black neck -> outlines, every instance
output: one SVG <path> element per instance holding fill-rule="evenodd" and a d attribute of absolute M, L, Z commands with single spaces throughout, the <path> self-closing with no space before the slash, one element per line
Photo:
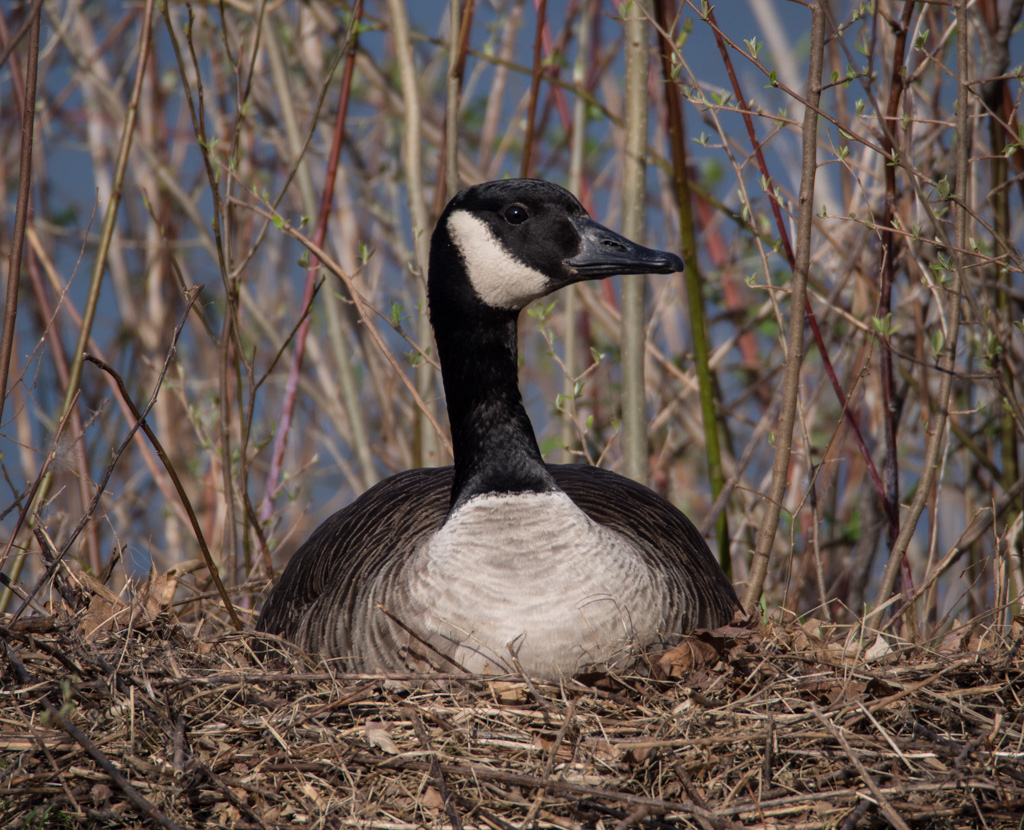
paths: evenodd
<path fill-rule="evenodd" d="M 474 496 L 489 493 L 545 492 L 557 489 L 542 459 L 532 426 L 524 407 L 518 383 L 517 312 L 480 306 L 460 318 L 450 316 L 435 328 L 450 421 L 455 461 L 455 472 L 452 493 L 452 508 Z"/>

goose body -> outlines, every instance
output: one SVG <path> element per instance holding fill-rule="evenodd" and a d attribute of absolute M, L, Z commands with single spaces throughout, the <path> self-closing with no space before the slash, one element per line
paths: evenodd
<path fill-rule="evenodd" d="M 532 301 L 573 282 L 625 273 L 669 273 L 683 269 L 679 257 L 639 246 L 594 222 L 575 198 L 557 185 L 534 180 L 507 180 L 469 187 L 449 202 L 432 236 L 428 286 L 429 303 L 447 399 L 455 461 L 454 467 L 410 470 L 381 482 L 323 523 L 294 555 L 265 603 L 257 627 L 363 671 L 450 668 L 454 664 L 472 672 L 504 673 L 518 665 L 530 675 L 556 677 L 599 666 L 623 666 L 635 659 L 635 646 L 652 646 L 689 629 L 726 624 L 738 605 L 733 589 L 693 524 L 676 508 L 637 482 L 595 467 L 544 464 L 517 385 L 517 316 Z"/>

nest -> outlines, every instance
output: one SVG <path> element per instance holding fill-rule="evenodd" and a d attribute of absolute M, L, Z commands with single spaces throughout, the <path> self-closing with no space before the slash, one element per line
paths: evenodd
<path fill-rule="evenodd" d="M 962 626 L 928 648 L 910 647 L 807 621 L 699 632 L 655 664 L 655 678 L 600 678 L 595 686 L 569 680 L 555 687 L 520 678 L 345 676 L 288 649 L 253 651 L 253 634 L 199 634 L 164 613 L 107 614 L 105 626 L 87 622 L 97 613 L 54 616 L 0 621 L 5 647 L 0 695 L 0 825 L 6 828 L 158 826 L 168 828 L 494 828 L 971 827 L 1017 827 L 1024 812 L 1024 712 L 1020 625 L 1010 631 Z"/>

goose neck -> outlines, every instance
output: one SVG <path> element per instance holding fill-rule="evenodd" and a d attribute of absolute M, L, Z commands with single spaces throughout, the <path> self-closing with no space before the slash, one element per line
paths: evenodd
<path fill-rule="evenodd" d="M 543 462 L 533 429 L 524 406 L 518 382 L 517 312 L 497 309 L 488 309 L 468 319 L 459 320 L 457 325 L 437 327 L 436 336 L 451 427 L 455 464 L 452 498 L 453 508 L 476 495 L 491 493 L 546 492 L 557 489 Z"/>

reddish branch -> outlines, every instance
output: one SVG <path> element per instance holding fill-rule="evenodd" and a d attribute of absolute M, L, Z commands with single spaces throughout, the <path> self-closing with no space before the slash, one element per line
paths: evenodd
<path fill-rule="evenodd" d="M 822 360 L 823 366 L 840 404 L 851 431 L 890 523 L 898 522 L 896 507 L 888 500 L 885 489 L 862 435 L 855 417 L 848 406 L 847 397 L 837 377 L 810 303 L 806 299 L 805 313 Z M 786 227 L 761 145 L 757 138 L 750 112 L 743 107 L 742 115 L 760 172 L 768 184 L 766 190 L 784 251 L 791 268 L 795 269 L 795 256 Z M 721 31 L 715 19 L 714 12 L 710 10 L 707 18 L 714 34 L 732 85 L 734 97 L 741 102 L 746 100 L 741 89 Z"/>
<path fill-rule="evenodd" d="M 302 301 L 302 321 L 296 333 L 295 344 L 284 394 L 281 418 L 276 432 L 270 465 L 258 516 L 260 524 L 268 522 L 273 514 L 273 500 L 280 486 L 283 459 L 297 398 L 299 380 L 310 324 L 309 312 L 315 293 L 320 260 L 311 252 Z M 345 132 L 346 118 L 358 43 L 358 28 L 362 14 L 362 0 L 356 0 L 353 16 L 351 42 L 344 66 L 338 106 L 317 222 L 313 239 L 318 247 L 322 247 L 327 230 L 342 144 Z"/>

